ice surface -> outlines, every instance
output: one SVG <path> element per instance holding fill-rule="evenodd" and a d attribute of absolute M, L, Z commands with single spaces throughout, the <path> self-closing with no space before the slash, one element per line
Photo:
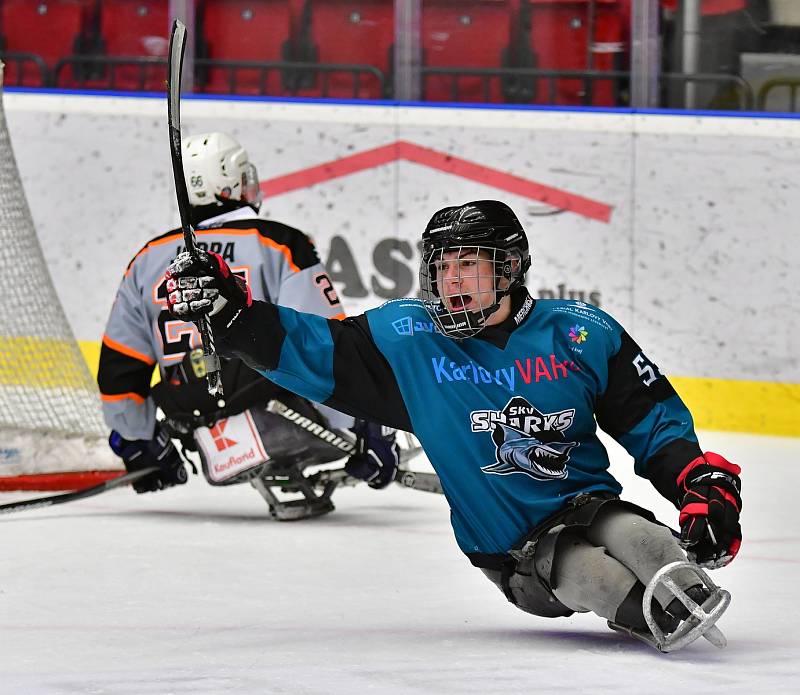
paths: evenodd
<path fill-rule="evenodd" d="M 377 492 L 364 487 L 336 491 L 336 512 L 323 518 L 286 524 L 268 520 L 261 497 L 248 486 L 213 488 L 197 477 L 184 488 L 138 496 L 125 489 L 55 508 L 0 517 L 0 693 L 182 693 L 599 693 L 797 693 L 800 680 L 800 619 L 795 592 L 800 584 L 800 440 L 702 432 L 701 443 L 743 465 L 745 541 L 735 564 L 711 575 L 733 594 L 733 604 L 719 624 L 730 642 L 723 651 L 702 640 L 677 653 L 663 656 L 646 646 L 607 629 L 602 619 L 589 615 L 549 620 L 518 612 L 458 551 L 450 530 L 444 498 L 397 487 Z M 616 446 L 612 451 L 613 470 L 626 485 L 626 497 L 656 509 L 662 519 L 675 524 L 676 514 L 645 482 L 633 478 L 628 457 Z M 20 494 L 3 494 L 0 502 L 20 498 Z"/>

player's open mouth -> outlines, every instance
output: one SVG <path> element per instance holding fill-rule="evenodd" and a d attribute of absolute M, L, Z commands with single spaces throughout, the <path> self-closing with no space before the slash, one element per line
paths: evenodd
<path fill-rule="evenodd" d="M 466 309 L 470 306 L 473 301 L 471 296 L 467 295 L 457 295 L 448 298 L 451 306 L 451 309 L 456 310 L 462 310 Z"/>

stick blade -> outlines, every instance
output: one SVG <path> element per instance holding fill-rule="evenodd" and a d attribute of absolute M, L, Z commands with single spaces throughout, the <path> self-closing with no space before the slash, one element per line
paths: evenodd
<path fill-rule="evenodd" d="M 180 115 L 179 104 L 181 85 L 182 68 L 186 42 L 186 27 L 180 20 L 175 19 L 172 27 L 169 48 L 169 68 L 167 82 L 169 122 L 171 127 L 180 131 Z"/>

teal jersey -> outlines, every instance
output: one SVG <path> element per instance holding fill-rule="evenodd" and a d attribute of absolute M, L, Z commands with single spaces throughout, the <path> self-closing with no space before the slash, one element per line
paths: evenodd
<path fill-rule="evenodd" d="M 661 492 L 675 503 L 674 480 L 680 470 L 700 453 L 690 414 L 663 375 L 610 315 L 593 306 L 577 301 L 532 300 L 525 290 L 515 294 L 511 317 L 500 327 L 487 328 L 477 337 L 456 341 L 439 333 L 419 299 L 396 299 L 359 317 L 337 323 L 278 307 L 272 318 L 247 319 L 249 340 L 256 329 L 260 340 L 270 333 L 270 355 L 254 360 L 265 375 L 287 389 L 357 415 L 414 431 L 441 480 L 451 511 L 452 524 L 460 548 L 471 557 L 506 553 L 525 535 L 579 494 L 600 491 L 619 494 L 622 488 L 609 471 L 609 458 L 597 435 L 598 423 L 631 452 L 637 474 L 650 478 Z M 279 331 L 259 327 L 278 319 Z"/>

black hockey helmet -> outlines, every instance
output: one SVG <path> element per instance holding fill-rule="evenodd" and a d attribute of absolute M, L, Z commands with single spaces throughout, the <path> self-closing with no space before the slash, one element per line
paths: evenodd
<path fill-rule="evenodd" d="M 475 335 L 485 327 L 486 320 L 498 309 L 502 298 L 521 285 L 531 262 L 528 242 L 524 229 L 511 208 L 502 202 L 493 200 L 481 200 L 441 209 L 433 215 L 422 236 L 422 260 L 420 270 L 421 297 L 429 313 L 441 332 L 453 338 L 462 339 Z M 462 271 L 462 263 L 458 264 L 458 288 L 449 292 L 441 290 L 439 276 L 445 254 L 456 252 L 458 258 L 480 259 L 491 262 L 491 273 L 478 275 L 478 271 Z M 466 280 L 471 281 L 465 292 Z"/>

